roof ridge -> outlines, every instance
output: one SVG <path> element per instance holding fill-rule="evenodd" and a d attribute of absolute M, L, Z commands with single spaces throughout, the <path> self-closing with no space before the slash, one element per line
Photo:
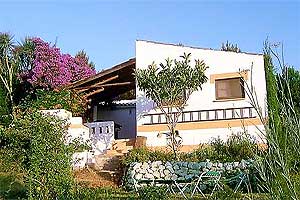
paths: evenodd
<path fill-rule="evenodd" d="M 219 51 L 231 53 L 243 54 L 256 55 L 264 55 L 261 53 L 243 52 L 226 51 L 224 51 L 219 49 L 207 48 L 203 47 L 199 47 L 187 45 L 171 43 L 155 41 L 140 39 L 136 39 L 136 41 L 148 42 L 149 43 L 165 45 L 169 45 L 179 47 L 184 47 L 196 49 L 209 50 L 215 51 Z"/>

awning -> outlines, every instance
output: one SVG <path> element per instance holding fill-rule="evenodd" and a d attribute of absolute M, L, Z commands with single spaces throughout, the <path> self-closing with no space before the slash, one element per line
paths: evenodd
<path fill-rule="evenodd" d="M 134 92 L 133 96 L 135 97 L 135 78 L 134 73 L 136 62 L 135 57 L 125 62 L 119 64 L 111 68 L 102 71 L 91 77 L 77 81 L 67 86 L 68 89 L 74 90 L 83 95 L 87 99 L 94 103 L 102 101 L 111 101 L 123 94 L 132 91 Z M 130 97 L 125 97 L 125 99 L 130 99 Z"/>

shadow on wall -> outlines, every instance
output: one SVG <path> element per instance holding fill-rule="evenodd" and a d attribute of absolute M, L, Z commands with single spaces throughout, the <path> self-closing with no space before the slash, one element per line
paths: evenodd
<path fill-rule="evenodd" d="M 147 98 L 144 93 L 142 94 L 137 95 L 136 102 L 136 115 L 137 123 L 141 118 L 142 120 L 143 115 L 148 113 L 150 110 L 154 109 L 154 101 Z"/>

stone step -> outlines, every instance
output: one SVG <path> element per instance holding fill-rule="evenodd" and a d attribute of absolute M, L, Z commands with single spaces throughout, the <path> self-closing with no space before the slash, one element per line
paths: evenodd
<path fill-rule="evenodd" d="M 134 140 L 130 139 L 117 139 L 117 141 L 116 139 L 112 145 L 114 149 L 121 149 L 126 147 L 127 146 L 134 146 Z"/>
<path fill-rule="evenodd" d="M 122 154 L 126 154 L 130 152 L 129 151 L 133 149 L 133 147 L 131 148 L 127 147 L 127 148 L 120 150 L 118 150 L 116 151 Z"/>
<path fill-rule="evenodd" d="M 120 172 L 119 171 L 107 170 L 100 170 L 96 172 L 98 173 L 96 174 L 98 174 L 106 180 L 116 182 L 118 181 L 120 174 Z"/>
<path fill-rule="evenodd" d="M 121 161 L 122 160 L 96 160 L 95 164 L 99 167 L 106 167 L 106 166 L 110 167 L 119 166 L 119 165 Z"/>
<path fill-rule="evenodd" d="M 105 154 L 109 156 L 123 156 L 123 154 L 118 152 L 119 151 L 113 150 L 107 150 Z"/>
<path fill-rule="evenodd" d="M 112 150 L 121 150 L 126 148 L 127 146 L 125 142 L 120 143 L 119 141 L 118 143 L 114 143 L 112 146 Z"/>
<path fill-rule="evenodd" d="M 119 170 L 120 166 L 119 164 L 117 165 L 109 165 L 99 166 L 95 163 L 93 166 L 93 170 L 94 169 L 98 171 L 109 171 L 107 170 L 115 171 Z"/>
<path fill-rule="evenodd" d="M 97 156 L 95 159 L 95 163 L 93 167 L 94 168 L 98 170 L 118 170 L 120 166 L 121 162 L 121 158 L 117 156 L 112 157 L 102 156 Z"/>

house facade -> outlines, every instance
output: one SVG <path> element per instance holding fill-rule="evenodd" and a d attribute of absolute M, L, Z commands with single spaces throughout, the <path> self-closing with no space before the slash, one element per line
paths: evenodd
<path fill-rule="evenodd" d="M 262 114 L 266 113 L 265 100 L 266 102 L 266 87 L 263 55 L 259 54 L 245 53 L 239 53 L 224 51 L 191 47 L 187 47 L 180 45 L 167 44 L 147 41 L 136 41 L 136 68 L 147 68 L 154 60 L 156 64 L 164 62 L 166 58 L 177 59 L 185 53 L 191 53 L 192 66 L 195 59 L 203 60 L 205 64 L 210 67 L 206 70 L 206 74 L 208 81 L 201 87 L 204 89 L 192 93 L 187 103 L 176 127 L 183 141 L 182 145 L 199 145 L 199 143 L 207 143 L 213 138 L 219 137 L 225 140 L 232 133 L 246 132 L 260 141 L 263 139 L 264 127 L 256 111 L 251 104 L 250 98 L 248 92 L 252 86 L 261 109 Z M 147 137 L 147 146 L 165 146 L 167 142 L 164 134 L 157 134 L 168 131 L 164 116 L 151 100 L 146 98 L 143 92 L 139 91 L 137 86 L 136 93 L 136 108 L 137 130 L 137 136 L 143 136 Z"/>
<path fill-rule="evenodd" d="M 202 90 L 193 92 L 187 103 L 176 127 L 183 141 L 182 146 L 196 146 L 202 143 L 207 143 L 213 138 L 219 137 L 224 140 L 233 133 L 246 132 L 254 137 L 261 143 L 264 138 L 264 127 L 255 109 L 252 105 L 249 96 L 249 87 L 255 92 L 255 98 L 259 104 L 264 119 L 266 111 L 266 87 L 263 54 L 239 53 L 169 44 L 139 40 L 136 43 L 136 53 L 135 58 L 132 58 L 111 68 L 104 70 L 89 78 L 76 82 L 69 86 L 69 89 L 73 89 L 82 94 L 87 98 L 90 104 L 90 122 L 98 122 L 113 121 L 115 130 L 114 139 L 133 139 L 140 136 L 147 138 L 146 145 L 150 147 L 164 147 L 167 143 L 166 139 L 163 133 L 168 131 L 164 116 L 152 100 L 145 97 L 144 93 L 139 90 L 134 75 L 134 69 L 140 69 L 147 68 L 153 61 L 157 64 L 164 62 L 166 58 L 177 59 L 186 52 L 191 54 L 192 66 L 195 59 L 203 60 L 205 64 L 209 67 L 205 73 L 209 80 L 202 85 Z"/>

